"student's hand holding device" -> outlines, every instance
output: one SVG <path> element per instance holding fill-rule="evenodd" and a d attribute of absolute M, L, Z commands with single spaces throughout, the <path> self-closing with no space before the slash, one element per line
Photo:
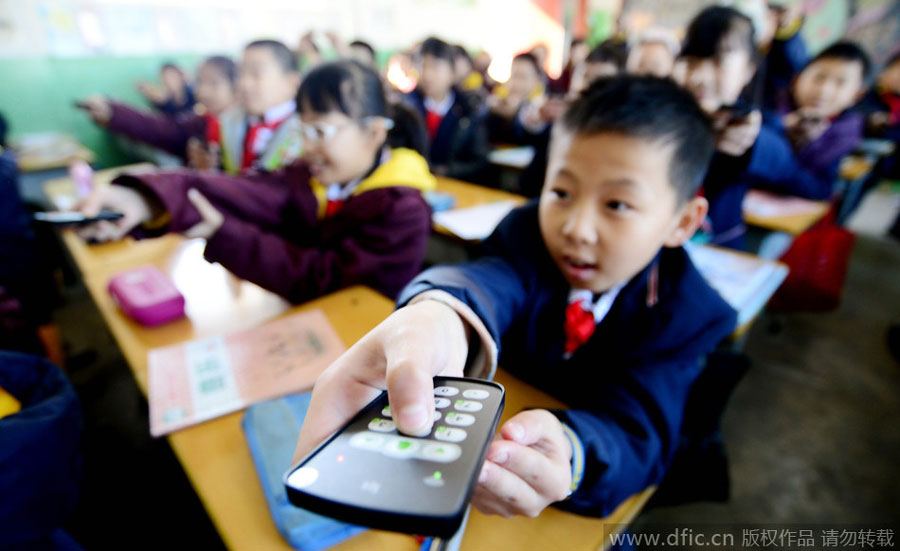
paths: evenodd
<path fill-rule="evenodd" d="M 94 242 L 102 242 L 122 239 L 138 225 L 153 219 L 154 215 L 154 207 L 148 199 L 132 188 L 116 185 L 95 187 L 93 192 L 76 209 L 87 217 L 95 217 L 104 209 L 114 211 L 122 214 L 121 218 L 114 220 L 101 220 L 78 229 L 78 234 L 84 239 Z"/>
<path fill-rule="evenodd" d="M 394 418 L 400 432 L 414 436 L 426 435 L 432 428 L 434 411 L 434 387 L 432 379 L 435 375 L 462 376 L 468 352 L 467 327 L 460 316 L 449 306 L 434 300 L 423 300 L 397 310 L 350 348 L 319 376 L 313 390 L 310 406 L 301 430 L 293 462 L 305 456 L 327 437 L 340 428 L 386 388 Z"/>
<path fill-rule="evenodd" d="M 220 148 L 218 144 L 204 144 L 199 138 L 193 137 L 189 139 L 187 146 L 187 155 L 188 165 L 192 168 L 199 170 L 214 170 L 220 167 Z"/>
<path fill-rule="evenodd" d="M 783 124 L 788 138 L 796 147 L 800 147 L 817 139 L 828 129 L 829 125 L 828 119 L 815 111 L 807 110 L 799 110 L 786 114 L 782 119 Z"/>
<path fill-rule="evenodd" d="M 104 126 L 108 124 L 112 117 L 112 107 L 107 99 L 98 95 L 87 97 L 85 100 L 76 102 L 75 107 L 84 110 L 97 125 Z"/>
<path fill-rule="evenodd" d="M 208 199 L 204 196 L 196 189 L 190 189 L 187 194 L 188 198 L 198 211 L 202 218 L 201 222 L 193 226 L 184 232 L 185 236 L 191 238 L 201 237 L 207 239 L 216 233 L 222 225 L 224 221 L 224 215 L 211 204 Z"/>
<path fill-rule="evenodd" d="M 501 427 L 499 438 L 492 443 L 481 472 L 471 504 L 484 514 L 496 514 L 508 517 L 519 515 L 534 517 L 552 503 L 565 499 L 571 484 L 571 445 L 563 430 L 561 422 L 547 410 L 525 410 L 510 419 Z"/>
<path fill-rule="evenodd" d="M 762 121 L 762 116 L 760 110 L 752 110 L 746 116 L 738 118 L 726 110 L 717 113 L 714 117 L 714 127 L 717 132 L 717 150 L 728 155 L 739 157 L 745 154 L 754 144 L 759 134 Z"/>

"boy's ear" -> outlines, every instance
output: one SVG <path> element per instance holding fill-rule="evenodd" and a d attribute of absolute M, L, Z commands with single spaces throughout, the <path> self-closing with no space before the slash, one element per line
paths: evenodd
<path fill-rule="evenodd" d="M 698 196 L 693 198 L 680 207 L 670 231 L 663 243 L 664 247 L 679 247 L 689 240 L 694 234 L 703 222 L 708 211 L 708 201 L 703 197 Z"/>
<path fill-rule="evenodd" d="M 388 130 L 383 119 L 379 118 L 376 118 L 366 126 L 373 143 L 382 144 L 387 141 Z"/>

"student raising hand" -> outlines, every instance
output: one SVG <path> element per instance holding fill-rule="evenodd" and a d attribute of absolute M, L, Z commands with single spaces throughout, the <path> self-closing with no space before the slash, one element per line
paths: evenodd
<path fill-rule="evenodd" d="M 113 109 L 108 100 L 101 96 L 95 95 L 89 97 L 82 101 L 76 102 L 75 106 L 80 109 L 84 110 L 90 116 L 94 123 L 100 126 L 106 126 L 112 118 Z"/>

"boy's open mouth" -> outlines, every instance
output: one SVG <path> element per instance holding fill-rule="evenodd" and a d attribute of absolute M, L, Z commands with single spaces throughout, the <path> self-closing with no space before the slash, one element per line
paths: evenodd
<path fill-rule="evenodd" d="M 571 277 L 577 280 L 585 281 L 592 278 L 598 268 L 597 264 L 580 258 L 564 255 L 562 258 L 562 269 Z"/>

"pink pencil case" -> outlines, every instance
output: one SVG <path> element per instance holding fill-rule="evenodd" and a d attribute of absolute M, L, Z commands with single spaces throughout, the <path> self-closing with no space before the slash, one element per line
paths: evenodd
<path fill-rule="evenodd" d="M 108 284 L 108 291 L 122 312 L 144 326 L 156 326 L 184 317 L 185 299 L 168 276 L 154 266 L 145 265 L 119 273 L 112 277 Z"/>

